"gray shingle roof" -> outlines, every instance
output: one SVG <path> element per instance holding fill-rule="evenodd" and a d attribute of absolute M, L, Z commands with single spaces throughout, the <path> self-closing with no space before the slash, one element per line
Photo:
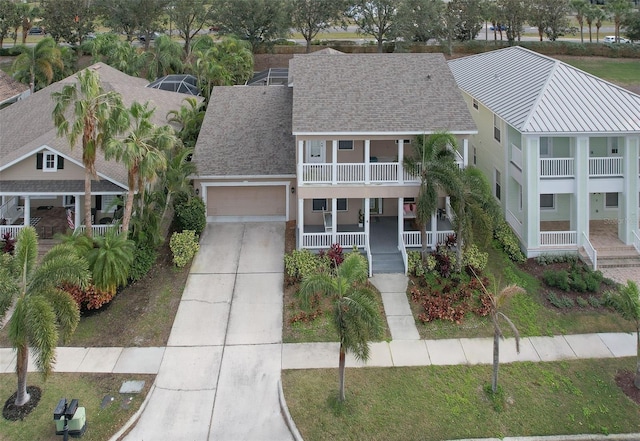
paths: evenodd
<path fill-rule="evenodd" d="M 2 71 L 0 71 L 0 103 L 10 100 L 21 94 L 29 89 L 29 86 L 26 85 L 19 82 L 14 79 L 9 75 Z"/>
<path fill-rule="evenodd" d="M 59 82 L 55 83 L 24 99 L 0 111 L 0 171 L 12 162 L 35 151 L 45 145 L 82 164 L 82 150 L 80 146 L 81 139 L 75 149 L 70 148 L 66 138 L 57 138 L 52 116 L 54 104 L 50 93 L 61 90 L 64 86 L 77 80 L 77 76 L 73 75 Z M 149 83 L 143 79 L 129 76 L 103 63 L 98 63 L 89 67 L 99 73 L 103 88 L 107 91 L 115 90 L 121 94 L 125 105 L 128 106 L 135 101 L 143 103 L 149 101 L 156 109 L 153 119 L 155 124 L 160 125 L 167 124 L 166 115 L 170 110 L 179 109 L 187 95 L 144 87 Z M 126 171 L 122 164 L 112 161 L 106 161 L 100 153 L 95 163 L 99 174 L 126 185 Z"/>
<path fill-rule="evenodd" d="M 1 181 L 2 193 L 37 193 L 41 194 L 80 193 L 84 193 L 84 180 L 31 180 L 27 181 L 21 180 L 7 180 Z M 93 194 L 110 192 L 121 193 L 123 189 L 119 186 L 107 181 L 92 181 L 91 185 Z"/>
<path fill-rule="evenodd" d="M 640 118 L 637 113 L 640 106 L 640 96 L 557 60 L 536 53 L 524 48 L 517 46 L 461 58 L 449 61 L 449 65 L 461 89 L 468 93 L 508 123 L 523 133 L 570 133 L 635 132 L 640 131 Z"/>
<path fill-rule="evenodd" d="M 393 133 L 416 134 L 441 130 L 457 133 L 473 133 L 477 130 L 450 70 L 442 54 L 344 54 L 337 57 L 317 54 L 294 56 L 290 63 L 294 91 L 293 134 L 326 133 Z"/>
<path fill-rule="evenodd" d="M 295 142 L 291 132 L 292 108 L 292 90 L 286 86 L 275 85 L 263 87 L 240 86 L 214 87 L 193 156 L 199 176 L 246 176 L 295 175 Z"/>

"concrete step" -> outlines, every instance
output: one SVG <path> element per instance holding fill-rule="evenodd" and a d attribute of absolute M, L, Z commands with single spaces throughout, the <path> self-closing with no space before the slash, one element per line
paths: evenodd
<path fill-rule="evenodd" d="M 401 253 L 399 251 L 394 253 L 378 253 L 372 254 L 373 265 L 373 273 L 400 273 L 404 274 L 404 265 Z"/>
<path fill-rule="evenodd" d="M 631 267 L 640 267 L 640 256 L 636 255 L 635 257 L 630 256 L 622 257 L 601 257 L 598 254 L 598 268 L 608 268 Z"/>

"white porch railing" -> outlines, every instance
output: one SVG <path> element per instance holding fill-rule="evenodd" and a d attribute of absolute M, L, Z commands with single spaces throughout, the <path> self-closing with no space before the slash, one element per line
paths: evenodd
<path fill-rule="evenodd" d="M 454 160 L 460 169 L 464 168 L 464 159 L 462 155 L 456 150 L 449 147 L 450 149 L 454 154 Z"/>
<path fill-rule="evenodd" d="M 509 210 L 507 208 L 505 217 L 510 226 L 514 229 L 515 233 L 520 237 L 522 237 L 522 230 L 523 226 L 519 219 Z"/>
<path fill-rule="evenodd" d="M 388 163 L 370 163 L 370 181 L 378 183 L 383 182 L 398 182 L 398 163 L 394 162 Z"/>
<path fill-rule="evenodd" d="M 332 183 L 332 164 L 324 164 L 303 164 L 303 174 L 302 178 L 305 183 Z"/>
<path fill-rule="evenodd" d="M 419 176 L 413 175 L 403 168 L 402 175 L 399 171 L 401 167 L 398 162 L 378 162 L 374 163 L 369 163 L 369 183 L 399 183 L 401 174 L 404 182 L 414 183 L 420 181 Z M 302 165 L 302 182 L 306 184 L 329 184 L 334 182 L 334 164 L 330 163 L 315 164 L 307 163 Z M 335 163 L 336 171 L 335 182 L 340 183 L 353 183 L 364 184 L 367 178 L 365 173 L 366 163 Z"/>
<path fill-rule="evenodd" d="M 542 158 L 540 161 L 540 177 L 574 177 L 574 158 Z"/>
<path fill-rule="evenodd" d="M 454 234 L 456 233 L 452 230 L 445 230 L 441 231 L 438 231 L 436 235 L 436 241 L 434 245 L 445 242 L 449 236 Z"/>
<path fill-rule="evenodd" d="M 417 174 L 414 174 L 405 168 L 404 170 L 403 168 L 403 178 L 405 182 L 420 182 L 420 178 L 419 173 L 421 169 L 420 164 L 417 164 L 417 171 L 416 169 Z"/>
<path fill-rule="evenodd" d="M 365 182 L 365 164 L 351 163 L 337 163 L 337 174 L 338 172 L 337 182 L 343 183 L 358 182 Z"/>
<path fill-rule="evenodd" d="M 315 249 L 327 248 L 331 246 L 332 237 L 331 233 L 302 233 L 302 248 Z"/>
<path fill-rule="evenodd" d="M 4 204 L 0 206 L 0 219 L 4 219 L 9 225 L 16 219 L 22 216 L 22 212 L 19 208 L 18 203 L 19 199 L 16 195 L 16 197 L 12 197 Z"/>
<path fill-rule="evenodd" d="M 9 233 L 10 237 L 14 239 L 16 238 L 19 232 L 24 226 L 25 225 L 0 225 L 0 237 L 4 236 L 4 234 Z"/>
<path fill-rule="evenodd" d="M 336 239 L 337 241 L 345 251 L 354 247 L 355 246 L 358 248 L 366 248 L 366 236 L 364 232 L 338 232 Z"/>
<path fill-rule="evenodd" d="M 372 255 L 370 250 L 370 246 L 368 238 L 366 238 L 366 245 L 365 249 L 367 256 L 368 263 L 369 277 L 373 277 L 373 264 Z"/>
<path fill-rule="evenodd" d="M 584 241 L 584 247 L 585 251 L 590 259 L 592 263 L 592 267 L 595 272 L 597 269 L 597 251 L 593 246 L 589 240 L 585 232 L 582 232 L 583 237 Z"/>
<path fill-rule="evenodd" d="M 402 233 L 403 241 L 405 247 L 421 247 L 421 236 L 419 231 L 406 231 Z"/>
<path fill-rule="evenodd" d="M 517 166 L 518 168 L 522 169 L 522 152 L 518 147 L 513 144 L 511 144 L 511 162 Z"/>
<path fill-rule="evenodd" d="M 623 157 L 601 157 L 599 158 L 589 158 L 589 176 L 623 176 Z"/>
<path fill-rule="evenodd" d="M 636 232 L 637 231 L 632 231 L 632 233 L 633 245 L 637 252 L 640 253 L 640 238 Z"/>
<path fill-rule="evenodd" d="M 577 231 L 546 231 L 544 232 L 540 232 L 540 246 L 553 246 L 576 245 L 577 243 Z"/>
<path fill-rule="evenodd" d="M 405 245 L 404 244 L 404 239 L 401 244 L 400 242 L 398 249 L 399 248 L 403 260 L 404 272 L 405 276 L 407 275 L 408 271 L 408 256 Z"/>
<path fill-rule="evenodd" d="M 92 225 L 92 234 L 95 236 L 102 236 L 106 235 L 107 231 L 112 228 L 116 227 L 121 228 L 121 226 L 117 224 L 110 224 L 106 225 Z M 81 225 L 76 228 L 76 231 L 80 231 L 83 232 L 87 229 L 85 225 Z"/>

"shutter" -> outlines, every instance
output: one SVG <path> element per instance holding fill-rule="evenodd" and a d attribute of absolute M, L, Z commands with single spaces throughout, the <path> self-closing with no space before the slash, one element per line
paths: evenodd
<path fill-rule="evenodd" d="M 36 169 L 41 170 L 43 169 L 43 153 L 37 153 L 36 156 Z"/>
<path fill-rule="evenodd" d="M 102 196 L 100 195 L 96 195 L 95 198 L 95 206 L 96 210 L 102 210 Z"/>
<path fill-rule="evenodd" d="M 64 159 L 63 157 L 58 155 L 57 158 L 57 169 L 60 170 L 64 169 Z"/>

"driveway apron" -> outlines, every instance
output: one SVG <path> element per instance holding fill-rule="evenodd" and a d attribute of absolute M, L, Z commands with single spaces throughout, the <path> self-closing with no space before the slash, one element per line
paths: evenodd
<path fill-rule="evenodd" d="M 193 263 L 151 397 L 138 422 L 126 440 L 288 440 L 293 439 L 281 415 L 278 400 L 278 383 L 281 371 L 282 290 L 284 227 L 282 223 L 238 223 L 234 224 L 208 224 L 200 242 L 200 250 Z"/>

